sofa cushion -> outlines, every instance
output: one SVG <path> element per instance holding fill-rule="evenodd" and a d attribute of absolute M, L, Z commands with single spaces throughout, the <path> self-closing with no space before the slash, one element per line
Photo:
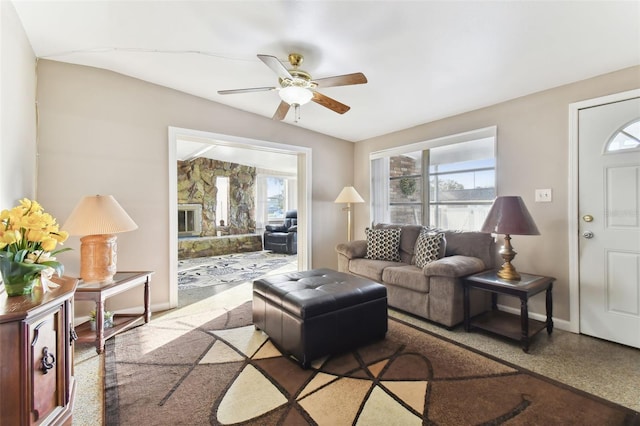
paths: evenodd
<path fill-rule="evenodd" d="M 405 265 L 404 264 L 397 262 L 378 260 L 373 260 L 361 258 L 350 259 L 348 268 L 351 273 L 379 282 L 383 282 L 382 277 L 384 269 L 391 266 Z"/>
<path fill-rule="evenodd" d="M 428 276 L 440 276 L 457 278 L 480 272 L 487 269 L 485 265 L 481 259 L 474 257 L 455 255 L 451 256 L 448 256 L 426 265 L 423 270 L 424 274 Z"/>
<path fill-rule="evenodd" d="M 350 259 L 359 258 L 365 258 L 367 249 L 367 244 L 366 240 L 357 240 L 344 243 L 339 243 L 336 247 L 336 251 L 340 254 Z"/>
<path fill-rule="evenodd" d="M 420 233 L 415 245 L 415 265 L 419 268 L 423 268 L 429 263 L 442 257 L 444 253 L 443 247 L 444 233 L 434 233 L 425 228 Z"/>
<path fill-rule="evenodd" d="M 382 281 L 386 284 L 392 285 L 423 293 L 429 292 L 429 277 L 425 276 L 421 268 L 414 265 L 403 265 L 401 266 L 392 266 L 385 268 L 382 274 Z"/>
<path fill-rule="evenodd" d="M 404 263 L 410 264 L 413 263 L 413 259 L 416 241 L 421 231 L 424 227 L 420 225 L 385 224 L 379 223 L 374 226 L 374 229 L 394 229 L 396 228 L 401 230 L 400 243 L 400 260 Z"/>
<path fill-rule="evenodd" d="M 446 252 L 446 256 L 460 255 L 464 256 L 475 257 L 481 259 L 487 269 L 491 269 L 495 266 L 494 257 L 495 246 L 493 238 L 490 234 L 478 232 L 466 231 L 445 231 L 445 237 L 447 241 Z"/>
<path fill-rule="evenodd" d="M 365 230 L 367 241 L 367 251 L 366 258 L 373 260 L 400 261 L 399 246 L 400 248 L 400 237 L 401 231 L 399 228 L 381 229 L 372 229 L 368 228 Z"/>

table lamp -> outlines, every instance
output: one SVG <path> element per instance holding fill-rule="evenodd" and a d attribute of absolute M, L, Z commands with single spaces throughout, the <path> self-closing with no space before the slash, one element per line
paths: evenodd
<path fill-rule="evenodd" d="M 538 230 L 521 197 L 517 196 L 502 196 L 496 198 L 480 231 L 486 233 L 504 234 L 504 244 L 499 252 L 504 261 L 503 265 L 496 275 L 503 279 L 517 281 L 521 279 L 520 275 L 511 263 L 517 253 L 513 249 L 510 242 L 511 238 L 510 235 L 540 235 Z"/>
<path fill-rule="evenodd" d="M 351 220 L 351 203 L 363 203 L 364 200 L 355 189 L 353 186 L 344 187 L 334 202 L 337 203 L 346 203 L 347 207 L 343 208 L 343 211 L 347 210 L 348 218 L 347 237 L 347 241 L 351 241 L 352 237 Z"/>
<path fill-rule="evenodd" d="M 136 224 L 126 213 L 112 195 L 105 196 L 97 195 L 84 197 L 76 206 L 62 227 L 70 235 L 81 236 L 81 249 L 80 258 L 81 262 L 80 273 L 82 280 L 89 283 L 102 282 L 111 282 L 116 272 L 117 250 L 117 238 L 115 234 L 134 230 L 138 228 Z"/>

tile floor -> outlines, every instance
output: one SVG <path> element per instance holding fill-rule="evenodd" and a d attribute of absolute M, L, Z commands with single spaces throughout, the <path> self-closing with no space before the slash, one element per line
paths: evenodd
<path fill-rule="evenodd" d="M 461 325 L 450 330 L 391 309 L 388 314 L 425 329 L 543 375 L 636 410 L 640 410 L 640 350 L 585 336 L 571 333 L 556 329 L 551 336 L 540 334 L 534 338 L 529 353 L 525 354 L 520 348 L 518 343 L 479 332 L 466 333 Z M 74 412 L 74 425 L 94 426 L 101 423 L 103 417 L 104 355 L 98 355 L 92 344 L 77 344 L 75 354 L 75 376 L 78 384 Z M 244 283 L 233 286 L 233 292 L 249 300 L 251 295 L 251 283 Z M 206 297 L 215 297 L 232 289 L 227 287 L 215 293 L 209 289 Z M 295 270 L 292 265 L 271 273 L 281 273 Z"/>

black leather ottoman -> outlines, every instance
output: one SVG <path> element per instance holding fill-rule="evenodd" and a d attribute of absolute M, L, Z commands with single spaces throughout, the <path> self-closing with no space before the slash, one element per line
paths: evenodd
<path fill-rule="evenodd" d="M 256 328 L 264 331 L 281 351 L 296 358 L 304 368 L 309 367 L 311 361 L 326 355 L 347 351 L 383 338 L 387 330 L 387 301 L 386 288 L 381 284 L 362 278 L 329 269 L 317 269 L 267 277 L 253 282 L 253 321 Z"/>

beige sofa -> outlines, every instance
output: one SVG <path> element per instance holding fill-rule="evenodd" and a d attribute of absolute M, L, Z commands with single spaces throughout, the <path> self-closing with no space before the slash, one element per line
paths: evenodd
<path fill-rule="evenodd" d="M 429 263 L 422 269 L 415 265 L 414 259 L 416 241 L 423 227 L 418 225 L 402 225 L 378 224 L 373 229 L 394 228 L 401 228 L 400 241 L 400 262 L 367 259 L 367 240 L 359 240 L 336 245 L 339 271 L 365 277 L 384 284 L 387 289 L 389 306 L 453 328 L 464 320 L 462 277 L 494 268 L 495 244 L 491 235 L 478 232 L 456 231 L 445 230 L 445 250 L 441 253 L 442 257 Z M 490 293 L 472 289 L 470 296 L 470 315 L 475 315 L 490 309 Z"/>

